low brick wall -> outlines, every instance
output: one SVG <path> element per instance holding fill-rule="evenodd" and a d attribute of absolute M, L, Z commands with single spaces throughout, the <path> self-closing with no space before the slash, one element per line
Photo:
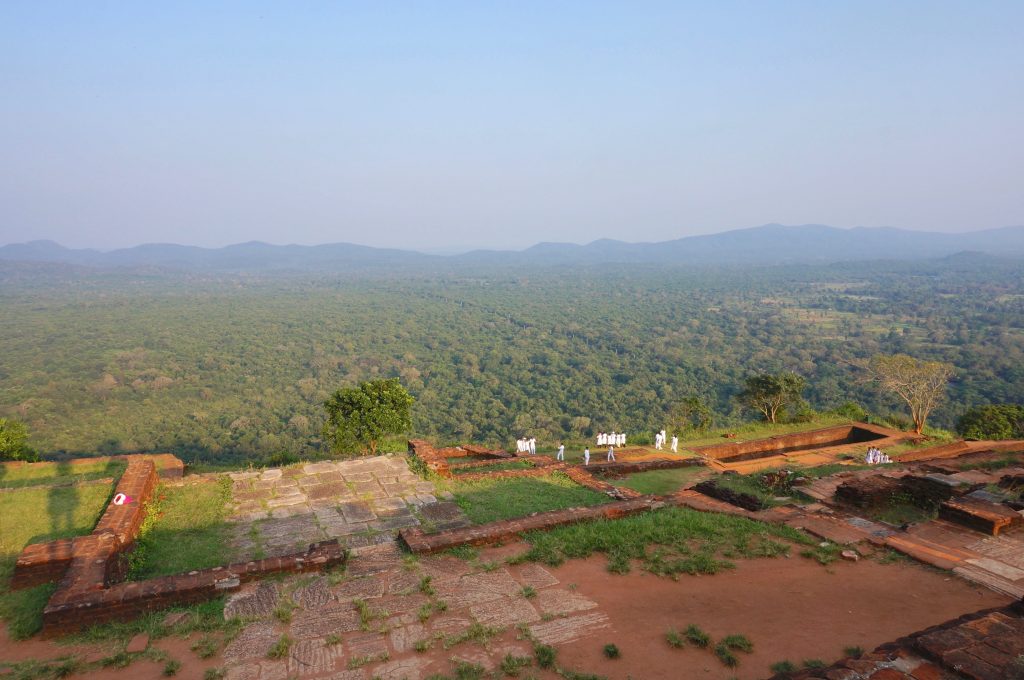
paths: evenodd
<path fill-rule="evenodd" d="M 467 445 L 437 449 L 426 440 L 408 440 L 408 452 L 422 460 L 431 471 L 443 477 L 451 477 L 452 473 L 447 459 L 460 457 L 493 458 L 494 460 L 479 461 L 480 464 L 491 464 L 504 459 L 515 458 L 514 454 L 498 450 L 493 450 L 474 445 Z M 459 467 L 472 465 L 473 463 L 468 462 L 457 464 Z"/>
<path fill-rule="evenodd" d="M 120 566 L 114 557 L 131 546 L 145 517 L 145 504 L 150 498 L 157 482 L 156 465 L 152 459 L 145 457 L 130 457 L 127 467 L 115 489 L 115 496 L 122 493 L 132 498 L 132 502 L 122 505 L 108 504 L 91 535 L 41 544 L 33 544 L 25 547 L 17 559 L 11 583 L 14 589 L 30 587 L 59 579 L 63 575 L 69 586 L 79 583 L 95 584 L 98 578 L 101 587 L 111 579 L 119 576 Z"/>
<path fill-rule="evenodd" d="M 698 458 L 677 459 L 646 460 L 603 463 L 593 463 L 586 468 L 590 473 L 610 476 L 631 474 L 655 470 L 674 469 L 688 467 L 706 467 L 705 460 Z"/>
<path fill-rule="evenodd" d="M 210 599 L 238 589 L 241 584 L 262 576 L 278 573 L 297 573 L 322 570 L 345 562 L 346 552 L 335 539 L 310 545 L 306 552 L 219 567 L 136 582 L 119 583 L 106 588 L 75 582 L 65 589 L 64 585 L 54 594 L 43 613 L 43 637 L 51 637 L 77 631 L 94 624 L 127 619 L 174 605 L 190 604 Z"/>
<path fill-rule="evenodd" d="M 525 517 L 509 520 L 503 520 L 482 525 L 427 534 L 417 527 L 400 530 L 400 537 L 413 553 L 429 554 L 460 546 L 482 546 L 515 539 L 524 532 L 547 529 L 579 522 L 600 519 L 615 519 L 666 506 L 663 502 L 653 497 L 643 497 L 630 500 L 615 502 L 604 505 L 582 508 L 574 508 L 538 513 Z"/>

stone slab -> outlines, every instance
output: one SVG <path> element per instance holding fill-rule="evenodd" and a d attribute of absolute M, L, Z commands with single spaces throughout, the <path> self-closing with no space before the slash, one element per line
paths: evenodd
<path fill-rule="evenodd" d="M 276 607 L 278 600 L 278 589 L 276 584 L 270 581 L 260 581 L 254 588 L 234 594 L 229 598 L 224 608 L 224 618 L 228 619 L 237 617 L 246 618 L 262 618 L 270 616 Z"/>
<path fill-rule="evenodd" d="M 381 597 L 384 593 L 385 589 L 385 584 L 382 579 L 370 577 L 349 580 L 335 586 L 331 589 L 334 596 L 337 600 L 342 602 L 357 599 L 368 599 Z"/>
<path fill-rule="evenodd" d="M 339 504 L 338 508 L 346 520 L 351 523 L 366 522 L 376 519 L 376 515 L 365 502 L 347 502 Z"/>
<path fill-rule="evenodd" d="M 237 637 L 228 644 L 223 653 L 223 658 L 229 663 L 253 659 L 262 659 L 266 658 L 267 653 L 279 639 L 279 635 L 272 624 L 268 622 L 258 622 L 250 625 L 241 631 Z"/>
<path fill-rule="evenodd" d="M 593 609 L 597 607 L 597 603 L 579 594 L 567 590 L 550 588 L 539 591 L 535 599 L 537 607 L 545 614 L 551 614 L 555 615 Z"/>
<path fill-rule="evenodd" d="M 520 570 L 519 580 L 525 585 L 531 586 L 535 588 L 541 588 L 556 585 L 560 582 L 553 574 L 539 565 L 535 564 L 529 564 Z"/>
<path fill-rule="evenodd" d="M 567 643 L 591 635 L 596 630 L 610 627 L 610 622 L 607 616 L 599 612 L 595 612 L 580 616 L 559 618 L 546 622 L 531 624 L 530 629 L 534 636 L 544 644 L 553 645 Z"/>
<path fill-rule="evenodd" d="M 340 660 L 344 659 L 344 655 L 341 645 L 326 645 L 323 639 L 302 639 L 296 641 L 291 648 L 288 663 L 288 672 L 300 677 L 320 674 L 333 670 Z"/>
<path fill-rule="evenodd" d="M 526 598 L 519 597 L 511 599 L 504 598 L 470 607 L 470 612 L 474 618 L 484 625 L 502 628 L 513 626 L 522 623 L 533 623 L 542 618 Z"/>
<path fill-rule="evenodd" d="M 331 634 L 337 634 L 359 630 L 361 624 L 359 614 L 351 604 L 338 602 L 326 605 L 314 611 L 300 611 L 294 616 L 290 626 L 290 634 L 297 639 L 314 638 L 323 638 Z"/>

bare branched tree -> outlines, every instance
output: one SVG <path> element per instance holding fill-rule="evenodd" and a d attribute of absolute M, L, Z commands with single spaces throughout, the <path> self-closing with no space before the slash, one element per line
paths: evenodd
<path fill-rule="evenodd" d="M 945 394 L 947 384 L 955 373 L 954 365 L 945 362 L 920 360 L 904 354 L 886 355 L 879 354 L 857 365 L 866 371 L 866 379 L 876 382 L 885 389 L 894 393 L 909 406 L 916 433 L 920 434 L 923 430 L 928 416 L 941 401 Z"/>

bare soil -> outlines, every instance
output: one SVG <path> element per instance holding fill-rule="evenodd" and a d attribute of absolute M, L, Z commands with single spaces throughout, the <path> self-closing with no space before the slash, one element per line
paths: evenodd
<path fill-rule="evenodd" d="M 947 573 L 906 562 L 884 565 L 867 558 L 856 563 L 838 562 L 827 567 L 802 557 L 739 561 L 734 569 L 711 576 L 682 576 L 676 581 L 644 572 L 637 567 L 627 576 L 608 573 L 606 557 L 600 555 L 548 569 L 564 587 L 598 603 L 595 610 L 610 617 L 611 626 L 596 629 L 586 638 L 558 645 L 558 665 L 580 672 L 595 673 L 613 680 L 755 679 L 771 676 L 770 665 L 786 658 L 799 666 L 805 659 L 819 659 L 829 664 L 843 655 L 843 648 L 857 645 L 868 651 L 884 642 L 979 609 L 1008 604 L 1008 598 L 970 584 Z M 424 654 L 393 655 L 392 661 L 419 659 L 418 676 L 449 671 L 452 656 L 485 663 L 509 653 L 529 656 L 530 648 L 513 627 L 490 643 L 491 654 L 471 642 L 444 651 L 439 645 Z M 753 654 L 738 653 L 740 666 L 727 669 L 709 649 L 670 647 L 664 637 L 670 628 L 681 630 L 694 623 L 717 640 L 729 634 L 743 634 L 754 643 Z M 0 660 L 50 659 L 75 653 L 92 661 L 117 651 L 108 646 L 71 647 L 40 639 L 14 643 L 0 630 Z M 151 643 L 183 664 L 176 677 L 201 679 L 204 669 L 225 664 L 220 655 L 204 660 L 198 658 L 187 639 L 167 638 Z M 163 663 L 137 659 L 126 669 L 103 669 L 78 677 L 152 679 L 162 678 Z M 524 543 L 482 551 L 481 560 L 500 561 L 525 549 Z M 620 659 L 608 660 L 601 649 L 613 642 L 621 652 Z M 525 672 L 546 680 L 558 676 L 533 668 Z M 508 567 L 516 578 L 528 565 Z M 376 670 L 367 666 L 365 678 Z"/>
<path fill-rule="evenodd" d="M 969 612 L 1010 603 L 1009 598 L 971 584 L 952 575 L 910 563 L 883 564 L 867 559 L 856 563 L 838 562 L 826 567 L 802 557 L 740 561 L 734 569 L 711 576 L 683 576 L 677 581 L 636 570 L 627 575 L 608 574 L 603 556 L 569 562 L 550 571 L 564 584 L 576 584 L 579 591 L 599 603 L 599 609 L 610 616 L 612 627 L 596 631 L 593 637 L 569 643 L 559 648 L 559 663 L 569 668 L 603 675 L 613 680 L 706 678 L 712 680 L 736 677 L 742 680 L 770 677 L 769 665 L 787 658 L 799 667 L 805 659 L 820 659 L 830 664 L 842 656 L 845 647 L 858 646 L 868 651 L 885 642 Z M 754 644 L 753 654 L 737 653 L 741 665 L 728 669 L 709 651 L 690 646 L 679 650 L 665 643 L 665 633 L 672 627 L 682 630 L 690 623 L 698 625 L 716 640 L 731 634 L 745 634 Z M 608 661 L 601 652 L 606 643 L 617 644 L 622 657 Z"/>

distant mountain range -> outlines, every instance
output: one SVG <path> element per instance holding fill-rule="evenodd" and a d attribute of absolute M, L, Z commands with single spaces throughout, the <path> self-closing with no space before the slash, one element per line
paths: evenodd
<path fill-rule="evenodd" d="M 309 246 L 290 245 L 278 246 L 255 241 L 213 249 L 171 244 L 149 244 L 106 252 L 89 249 L 69 249 L 49 240 L 0 246 L 0 261 L 48 262 L 100 267 L 151 267 L 214 271 L 329 271 L 419 265 L 540 265 L 551 266 L 584 264 L 643 263 L 694 265 L 820 263 L 887 259 L 908 260 L 940 258 L 967 251 L 1012 258 L 1024 258 L 1024 226 L 960 233 L 937 233 L 888 228 L 864 228 L 842 229 L 821 225 L 790 226 L 770 224 L 757 227 L 654 243 L 633 243 L 604 239 L 581 245 L 565 243 L 541 243 L 520 251 L 480 250 L 452 256 L 429 255 L 407 250 L 376 248 L 344 243 Z"/>

